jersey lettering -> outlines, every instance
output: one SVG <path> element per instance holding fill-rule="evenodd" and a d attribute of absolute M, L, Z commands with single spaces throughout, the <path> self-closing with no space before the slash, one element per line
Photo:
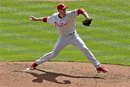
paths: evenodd
<path fill-rule="evenodd" d="M 70 22 L 68 21 L 66 22 L 59 22 L 61 23 L 55 22 L 54 25 L 55 23 L 55 27 L 62 27 L 68 24 Z"/>

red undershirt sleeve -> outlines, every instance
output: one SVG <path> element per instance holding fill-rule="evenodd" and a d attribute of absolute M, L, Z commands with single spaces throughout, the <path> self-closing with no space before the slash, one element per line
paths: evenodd
<path fill-rule="evenodd" d="M 47 22 L 47 17 L 45 17 L 41 20 L 43 20 L 43 22 Z"/>
<path fill-rule="evenodd" d="M 83 14 L 84 11 L 85 13 L 85 9 L 81 8 L 80 7 L 77 11 L 77 15 Z"/>

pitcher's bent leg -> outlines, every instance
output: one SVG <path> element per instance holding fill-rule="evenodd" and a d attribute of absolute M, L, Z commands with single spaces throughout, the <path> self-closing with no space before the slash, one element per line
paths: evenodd
<path fill-rule="evenodd" d="M 53 58 L 59 54 L 56 54 L 56 53 L 52 51 L 52 52 L 47 53 L 39 59 L 35 61 L 36 64 L 40 64 L 46 61 L 51 59 L 52 58 Z"/>
<path fill-rule="evenodd" d="M 46 54 L 39 59 L 35 61 L 36 64 L 40 64 L 53 58 L 57 56 L 62 49 L 68 44 L 63 41 L 65 40 L 63 40 L 60 38 L 59 38 L 55 45 L 55 46 L 52 52 L 50 52 Z"/>

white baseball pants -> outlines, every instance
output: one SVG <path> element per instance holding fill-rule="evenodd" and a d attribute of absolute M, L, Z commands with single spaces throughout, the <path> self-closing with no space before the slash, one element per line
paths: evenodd
<path fill-rule="evenodd" d="M 100 62 L 96 59 L 92 53 L 87 47 L 83 41 L 79 36 L 77 33 L 73 33 L 72 35 L 64 36 L 59 36 L 59 38 L 56 43 L 54 49 L 52 50 L 53 51 L 46 54 L 39 59 L 35 61 L 36 64 L 40 64 L 57 56 L 62 49 L 66 46 L 70 44 L 74 45 L 75 47 L 79 48 L 86 57 L 86 59 L 87 57 L 89 61 L 97 68 L 100 66 Z"/>

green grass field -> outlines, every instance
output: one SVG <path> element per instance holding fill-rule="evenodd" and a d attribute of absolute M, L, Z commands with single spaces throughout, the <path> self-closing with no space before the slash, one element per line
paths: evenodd
<path fill-rule="evenodd" d="M 51 51 L 53 48 L 58 36 L 57 32 L 53 25 L 50 25 L 46 23 L 38 22 L 33 22 L 29 20 L 29 15 L 33 15 L 37 17 L 41 17 L 50 15 L 56 12 L 57 11 L 55 7 L 60 2 L 46 2 L 43 0 L 0 0 L 0 61 L 32 61 L 37 59 L 46 53 Z M 130 5 L 130 0 L 92 0 L 78 1 L 74 2 L 63 2 L 70 7 L 69 8 L 68 10 L 71 10 L 82 7 L 86 9 L 91 17 L 93 18 L 93 21 L 91 27 L 86 27 L 81 24 L 84 19 L 82 16 L 77 17 L 77 31 L 88 47 L 93 53 L 96 57 L 97 59 L 101 61 L 101 63 L 113 64 L 130 65 L 130 9 L 129 11 Z M 55 58 L 51 61 L 75 61 L 88 62 L 88 61 L 82 53 L 76 48 L 70 45 L 69 45 Z"/>

